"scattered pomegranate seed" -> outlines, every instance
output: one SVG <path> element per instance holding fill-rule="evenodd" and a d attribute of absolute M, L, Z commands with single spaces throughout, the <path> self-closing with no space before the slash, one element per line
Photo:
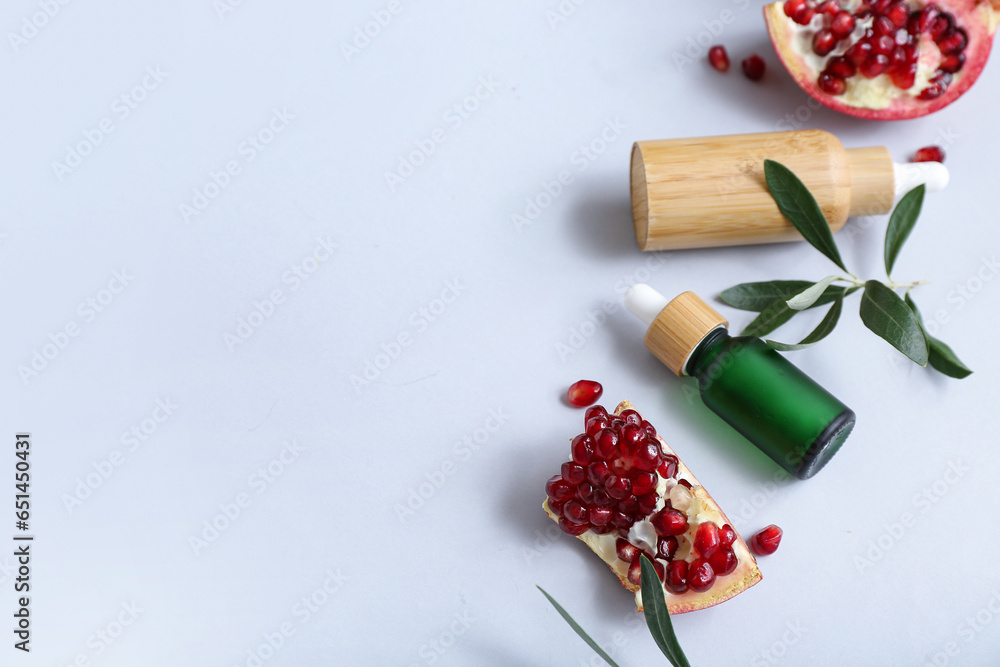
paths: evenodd
<path fill-rule="evenodd" d="M 927 146 L 917 150 L 911 162 L 943 162 L 945 158 L 944 150 L 937 146 Z"/>
<path fill-rule="evenodd" d="M 730 61 L 726 50 L 722 45 L 717 45 L 710 48 L 708 52 L 708 58 L 709 62 L 713 68 L 721 72 L 727 72 L 730 66 Z"/>
<path fill-rule="evenodd" d="M 758 54 L 753 54 L 742 61 L 741 66 L 744 74 L 749 80 L 758 81 L 763 77 L 766 67 L 764 60 Z"/>
<path fill-rule="evenodd" d="M 783 533 L 779 526 L 772 524 L 753 535 L 750 542 L 750 546 L 757 555 L 768 555 L 774 553 L 777 549 L 780 543 Z"/>
<path fill-rule="evenodd" d="M 567 394 L 568 401 L 572 406 L 579 407 L 585 407 L 591 405 L 599 399 L 603 392 L 603 388 L 601 384 L 597 382 L 588 380 L 581 380 L 572 384 L 569 388 Z"/>

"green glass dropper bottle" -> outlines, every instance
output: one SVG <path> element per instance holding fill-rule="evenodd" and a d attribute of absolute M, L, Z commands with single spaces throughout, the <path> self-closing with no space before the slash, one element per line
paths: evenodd
<path fill-rule="evenodd" d="M 694 293 L 686 292 L 670 301 L 647 285 L 633 285 L 625 296 L 626 308 L 649 326 L 645 338 L 646 347 L 676 374 L 696 377 L 705 404 L 791 474 L 806 480 L 818 472 L 838 450 L 855 425 L 855 413 L 757 337 L 731 337 L 726 319 Z"/>

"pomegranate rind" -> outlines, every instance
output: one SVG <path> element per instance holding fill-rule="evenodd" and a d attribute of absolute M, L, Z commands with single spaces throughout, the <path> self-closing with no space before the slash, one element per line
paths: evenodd
<path fill-rule="evenodd" d="M 681 614 L 714 606 L 732 598 L 761 581 L 762 577 L 754 556 L 744 540 L 737 531 L 736 538 L 731 546 L 740 562 L 735 570 L 727 575 L 717 577 L 715 584 L 707 591 L 700 593 L 690 590 L 678 595 L 663 586 L 669 614 Z M 618 558 L 613 549 L 607 554 L 603 553 L 600 536 L 589 530 L 576 537 L 582 541 L 604 561 L 616 576 L 623 587 L 635 595 L 637 612 L 643 612 L 641 586 L 631 583 L 627 578 L 629 563 Z M 694 497 L 700 499 L 710 512 L 713 520 L 720 525 L 733 524 L 675 452 L 663 439 L 656 436 L 665 453 L 678 457 L 677 479 L 684 479 L 691 483 Z M 614 413 L 618 414 L 628 409 L 636 410 L 627 400 L 616 406 Z M 546 498 L 542 506 L 548 517 L 558 523 L 559 517 L 550 511 Z M 697 526 L 691 526 L 689 534 L 692 538 Z"/>
<path fill-rule="evenodd" d="M 779 0 L 764 6 L 763 11 L 770 39 L 781 62 L 798 85 L 813 98 L 829 108 L 856 117 L 875 120 L 903 120 L 924 116 L 948 106 L 969 89 L 979 77 L 988 59 L 995 33 L 1000 22 L 1000 0 L 936 0 L 934 4 L 963 20 L 961 25 L 968 33 L 968 45 L 965 49 L 966 63 L 962 70 L 955 74 L 946 92 L 934 100 L 923 101 L 905 91 L 895 89 L 899 92 L 887 106 L 879 108 L 863 102 L 851 103 L 842 96 L 829 95 L 819 88 L 817 81 L 819 75 L 793 47 L 795 34 L 806 27 L 797 24 L 784 13 L 784 0 Z M 871 81 L 887 79 L 888 75 L 882 74 Z M 919 3 L 920 8 L 929 3 Z M 909 3 L 913 9 L 916 3 Z"/>

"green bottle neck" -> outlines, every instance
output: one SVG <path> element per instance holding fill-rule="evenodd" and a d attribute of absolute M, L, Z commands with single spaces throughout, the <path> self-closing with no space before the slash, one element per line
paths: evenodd
<path fill-rule="evenodd" d="M 721 327 L 712 331 L 702 339 L 688 360 L 684 370 L 684 374 L 697 378 L 702 374 L 723 345 L 731 339 L 728 329 Z"/>

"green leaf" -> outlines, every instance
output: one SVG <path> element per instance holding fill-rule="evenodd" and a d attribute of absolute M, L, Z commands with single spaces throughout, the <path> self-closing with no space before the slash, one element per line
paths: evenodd
<path fill-rule="evenodd" d="M 542 587 L 535 585 L 545 596 L 563 618 L 580 637 L 603 659 L 612 667 L 619 667 L 612 659 L 575 621 L 563 608 L 555 599 L 553 599 Z"/>
<path fill-rule="evenodd" d="M 724 291 L 720 294 L 720 298 L 729 306 L 743 310 L 761 312 L 776 300 L 787 300 L 811 286 L 814 282 L 798 280 L 778 280 L 772 281 L 739 284 Z M 859 290 L 857 286 L 850 287 L 830 285 L 810 308 L 825 305 Z"/>
<path fill-rule="evenodd" d="M 947 376 L 958 379 L 965 378 L 973 372 L 961 361 L 948 345 L 927 333 L 920 312 L 908 293 L 904 301 L 911 309 L 929 344 L 928 362 L 931 367 Z"/>
<path fill-rule="evenodd" d="M 832 275 L 825 278 L 787 300 L 787 305 L 794 310 L 803 310 L 812 306 L 828 288 L 832 282 L 842 278 L 837 275 Z"/>
<path fill-rule="evenodd" d="M 784 298 L 779 298 L 773 302 L 766 308 L 742 331 L 741 336 L 761 337 L 773 331 L 788 321 L 799 312 L 789 308 Z"/>
<path fill-rule="evenodd" d="M 645 555 L 641 555 L 641 583 L 644 614 L 649 630 L 658 646 L 674 667 L 691 667 L 680 646 L 673 630 L 663 591 L 662 585 L 654 567 Z"/>
<path fill-rule="evenodd" d="M 913 312 L 895 292 L 879 281 L 870 280 L 866 282 L 860 308 L 861 319 L 868 328 L 916 363 L 925 367 L 928 362 L 928 344 L 923 332 Z"/>
<path fill-rule="evenodd" d="M 816 199 L 798 177 L 785 166 L 772 160 L 765 159 L 765 178 L 770 192 L 782 214 L 791 222 L 807 241 L 843 270 L 847 271 L 841 258 L 828 223 Z"/>
<path fill-rule="evenodd" d="M 886 274 L 890 275 L 898 254 L 911 232 L 920 214 L 925 192 L 925 185 L 919 185 L 904 196 L 896 206 L 891 215 L 886 234 L 884 250 L 884 257 Z"/>
<path fill-rule="evenodd" d="M 804 349 L 818 342 L 826 337 L 833 331 L 837 324 L 842 313 L 843 297 L 835 301 L 823 319 L 815 329 L 798 344 L 787 344 L 765 339 L 766 344 L 774 349 L 781 351 L 791 351 Z"/>
<path fill-rule="evenodd" d="M 743 283 L 724 290 L 720 295 L 723 302 L 730 306 L 738 309 L 759 312 L 763 310 L 777 299 L 785 300 L 807 288 L 813 283 L 809 281 L 797 280 L 776 280 L 763 282 Z"/>

